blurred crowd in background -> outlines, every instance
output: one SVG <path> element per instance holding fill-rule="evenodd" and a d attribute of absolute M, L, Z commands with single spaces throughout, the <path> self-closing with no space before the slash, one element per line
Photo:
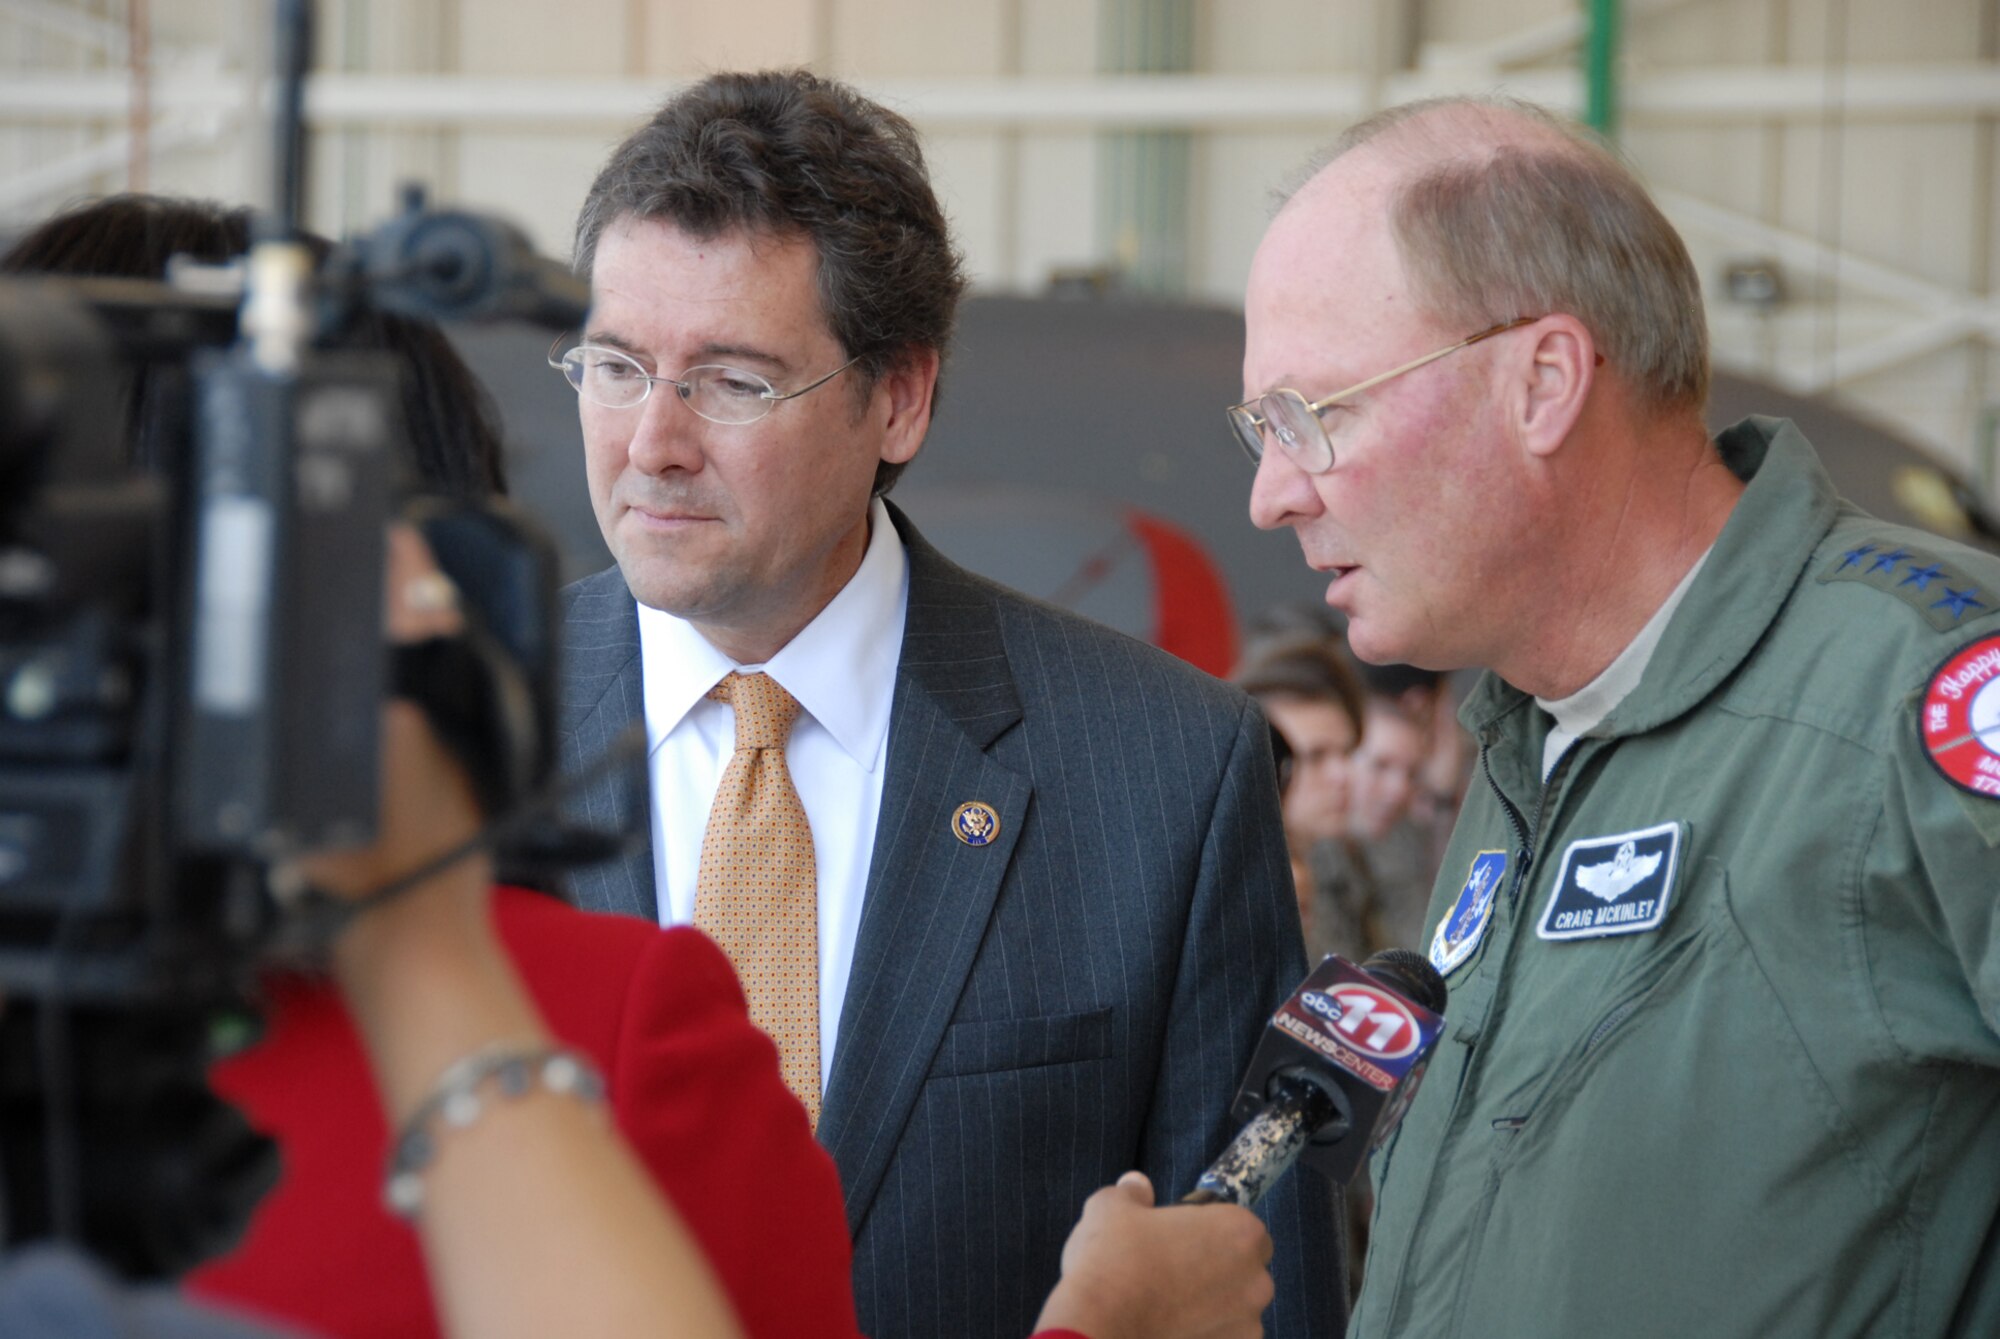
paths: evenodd
<path fill-rule="evenodd" d="M 1272 725 L 1279 758 L 1284 819 L 1309 961 L 1333 952 L 1356 961 L 1387 947 L 1419 948 L 1426 903 L 1472 768 L 1472 743 L 1456 719 L 1457 696 L 1452 678 L 1409 665 L 1368 665 L 1349 654 L 1338 616 L 1322 606 L 1280 606 L 1252 620 L 1232 679 L 1259 701 Z"/>
<path fill-rule="evenodd" d="M 1250 621 L 1233 680 L 1259 701 L 1272 726 L 1289 855 L 1308 962 L 1335 953 L 1356 963 L 1385 948 L 1425 949 L 1421 937 L 1430 893 L 1471 774 L 1475 751 L 1456 714 L 1461 689 L 1453 677 L 1407 665 L 1371 665 L 1350 655 L 1339 616 L 1323 605 L 1276 605 Z M 1373 1200 L 1365 1172 L 1348 1193 L 1349 1290 L 1358 1292 Z"/>

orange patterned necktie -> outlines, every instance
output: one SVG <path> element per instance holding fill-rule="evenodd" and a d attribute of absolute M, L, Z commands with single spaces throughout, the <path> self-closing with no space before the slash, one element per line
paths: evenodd
<path fill-rule="evenodd" d="M 778 1044 L 784 1083 L 804 1105 L 815 1129 L 820 1111 L 820 1049 L 815 856 L 810 828 L 785 760 L 785 742 L 801 705 L 769 675 L 731 672 L 707 696 L 734 706 L 737 747 L 722 776 L 705 829 L 697 880 L 694 924 L 720 943 L 734 967 L 748 999 L 751 1019 Z"/>

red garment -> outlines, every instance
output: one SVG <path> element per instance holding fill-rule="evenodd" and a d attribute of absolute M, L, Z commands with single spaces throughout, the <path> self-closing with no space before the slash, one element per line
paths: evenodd
<path fill-rule="evenodd" d="M 593 1056 L 605 1074 L 618 1126 L 695 1234 L 750 1336 L 856 1336 L 848 1236 L 834 1163 L 812 1138 L 803 1110 L 781 1084 L 775 1048 L 752 1024 L 728 961 L 710 940 L 693 929 L 663 930 L 631 917 L 583 913 L 538 894 L 502 887 L 492 904 L 499 933 L 555 1036 Z M 286 1171 L 233 1253 L 191 1274 L 186 1284 L 196 1296 L 341 1339 L 438 1334 L 416 1234 L 381 1206 L 388 1133 L 359 1037 L 330 982 L 288 979 L 274 983 L 265 1040 L 212 1069 L 214 1087 L 279 1144 Z"/>

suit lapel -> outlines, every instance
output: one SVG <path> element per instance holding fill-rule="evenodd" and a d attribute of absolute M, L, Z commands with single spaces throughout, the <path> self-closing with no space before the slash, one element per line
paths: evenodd
<path fill-rule="evenodd" d="M 851 1232 L 859 1232 L 968 977 L 1032 797 L 1030 780 L 987 757 L 986 749 L 1022 715 L 1006 656 L 991 588 L 947 562 L 892 508 L 910 563 L 910 597 L 890 730 L 883 800 L 835 1056 L 818 1133 L 839 1167 Z M 955 835 L 953 817 L 960 804 L 981 801 L 999 814 L 998 833 L 987 845 L 972 846 Z"/>
<path fill-rule="evenodd" d="M 565 645 L 558 746 L 561 772 L 573 776 L 597 761 L 626 727 L 644 720 L 643 683 L 635 601 L 615 566 L 574 586 L 564 622 Z M 621 857 L 570 871 L 566 879 L 572 902 L 585 910 L 617 912 L 658 920 L 644 768 L 619 770 L 600 777 L 564 805 L 567 817 L 595 828 L 627 832 L 630 848 Z"/>

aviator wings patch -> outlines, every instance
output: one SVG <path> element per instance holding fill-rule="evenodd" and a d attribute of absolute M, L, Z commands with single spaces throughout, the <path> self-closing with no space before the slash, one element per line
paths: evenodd
<path fill-rule="evenodd" d="M 1656 852 L 1642 856 L 1637 854 L 1635 841 L 1627 840 L 1620 845 L 1613 860 L 1579 867 L 1575 872 L 1576 883 L 1584 890 L 1606 902 L 1616 901 L 1654 873 L 1663 859 L 1663 853 Z"/>
<path fill-rule="evenodd" d="M 1675 889 L 1679 848 L 1685 825 L 1676 820 L 1629 832 L 1577 840 L 1565 849 L 1553 891 L 1537 927 L 1537 936 L 1545 941 L 1565 941 L 1640 933 L 1657 929 L 1665 920 Z"/>

